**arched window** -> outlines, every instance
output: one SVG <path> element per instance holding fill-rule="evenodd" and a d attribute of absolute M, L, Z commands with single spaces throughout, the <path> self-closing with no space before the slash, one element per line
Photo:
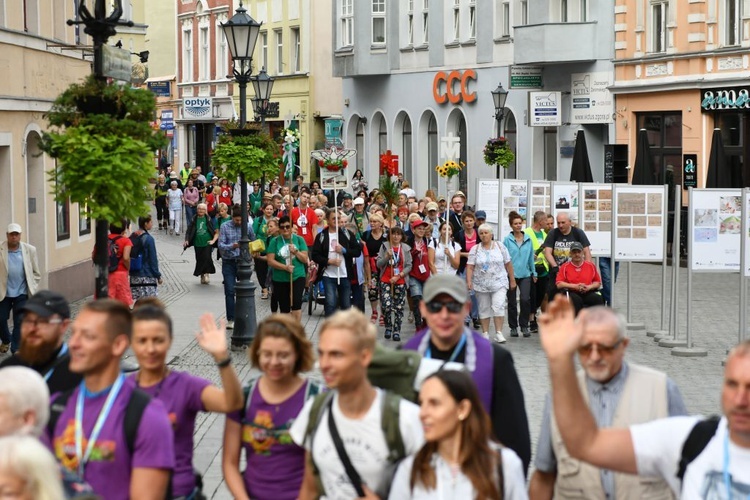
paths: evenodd
<path fill-rule="evenodd" d="M 431 114 L 429 119 L 427 131 L 427 142 L 428 146 L 427 151 L 430 188 L 437 191 L 438 187 L 438 175 L 435 169 L 438 163 L 438 133 L 437 122 L 434 115 Z"/>
<path fill-rule="evenodd" d="M 364 139 L 365 121 L 362 117 L 359 117 L 358 120 L 356 131 L 355 148 L 357 152 L 357 169 L 359 169 L 365 174 L 365 143 Z"/>
<path fill-rule="evenodd" d="M 512 179 L 516 179 L 518 175 L 517 168 L 518 157 L 517 146 L 517 126 L 514 114 L 506 108 L 505 112 L 504 129 L 503 134 L 507 140 L 509 146 L 514 153 L 516 153 L 516 158 L 512 164 L 508 165 L 505 174 L 505 178 Z"/>
<path fill-rule="evenodd" d="M 401 169 L 404 174 L 404 178 L 410 182 L 413 189 L 416 181 L 414 177 L 412 163 L 413 159 L 412 148 L 412 128 L 410 118 L 405 114 L 401 136 L 401 156 L 400 161 Z"/>
<path fill-rule="evenodd" d="M 378 133 L 378 147 L 379 149 L 378 154 L 382 154 L 387 150 L 388 138 L 387 125 L 385 120 L 381 114 L 380 119 Z"/>

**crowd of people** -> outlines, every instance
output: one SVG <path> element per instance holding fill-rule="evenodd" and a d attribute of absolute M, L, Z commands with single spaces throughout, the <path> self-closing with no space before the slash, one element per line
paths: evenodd
<path fill-rule="evenodd" d="M 150 217 L 142 217 L 131 234 L 126 221 L 110 225 L 110 297 L 87 302 L 74 318 L 63 295 L 41 289 L 33 247 L 20 242 L 21 226 L 12 223 L 0 251 L 3 329 L 13 311 L 14 334 L 2 337 L 13 353 L 0 363 L 0 496 L 29 499 L 94 498 L 203 499 L 201 475 L 193 470 L 195 424 L 200 411 L 226 414 L 221 468 L 229 493 L 237 499 L 414 498 L 550 499 L 555 498 L 747 498 L 750 493 L 750 342 L 741 343 L 728 354 L 722 390 L 722 416 L 704 420 L 688 414 L 678 387 L 665 373 L 626 361 L 628 340 L 623 319 L 606 306 L 602 287 L 609 287 L 593 261 L 585 233 L 572 224 L 567 213 L 549 214 L 507 214 L 511 233 L 499 235 L 482 210 L 471 210 L 461 191 L 447 199 L 429 192 L 419 199 L 405 180 L 396 206 L 387 207 L 379 190 L 367 191 L 360 172 L 354 175 L 358 193 L 334 195 L 299 177 L 295 186 L 248 186 L 254 212 L 247 228 L 262 300 L 270 300 L 272 314 L 260 321 L 247 358 L 260 375 L 241 381 L 232 365 L 226 330 L 232 328 L 242 215 L 229 182 L 221 179 L 200 179 L 200 170 L 184 168 L 159 202 L 166 175 L 156 184 L 158 229 L 179 235 L 181 227 L 172 213 L 168 191 L 179 190 L 181 211 L 190 208 L 183 245 L 195 249 L 195 274 L 205 285 L 221 266 L 227 319 L 217 322 L 211 314 L 201 316 L 195 342 L 215 364 L 221 384 L 171 368 L 166 360 L 174 335 L 172 319 L 157 294 L 161 279 Z M 534 462 L 524 391 L 502 332 L 506 313 L 511 337 L 528 337 L 538 332 L 549 363 L 551 390 L 545 405 Z M 300 321 L 303 301 L 322 300 L 325 318 L 317 330 L 316 353 Z M 374 376 L 377 368 L 408 358 L 411 371 L 396 383 Z M 123 374 L 120 361 L 129 348 L 137 358 L 138 371 Z M 415 325 L 415 335 L 403 334 L 404 316 Z M 322 385 L 305 376 L 314 369 L 321 371 Z M 214 199 L 206 193 L 213 183 L 219 191 Z"/>

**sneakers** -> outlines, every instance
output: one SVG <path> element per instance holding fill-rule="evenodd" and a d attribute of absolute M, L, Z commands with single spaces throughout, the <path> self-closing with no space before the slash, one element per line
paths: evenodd
<path fill-rule="evenodd" d="M 384 338 L 387 340 L 391 339 L 391 330 L 387 329 L 386 329 L 384 334 Z"/>
<path fill-rule="evenodd" d="M 481 330 L 481 323 L 479 319 L 480 318 L 474 318 L 473 321 L 473 328 L 478 331 Z"/>
<path fill-rule="evenodd" d="M 531 333 L 538 333 L 538 325 L 536 321 L 532 321 L 530 324 L 529 331 Z"/>
<path fill-rule="evenodd" d="M 499 332 L 495 334 L 495 341 L 498 343 L 506 343 L 506 338 L 502 335 L 503 334 Z"/>
<path fill-rule="evenodd" d="M 379 322 L 379 326 L 385 326 L 384 317 L 384 316 L 381 312 Z"/>
<path fill-rule="evenodd" d="M 226 329 L 233 329 L 234 327 L 234 321 L 232 320 L 228 321 L 227 320 Z"/>
<path fill-rule="evenodd" d="M 488 332 L 484 332 L 480 335 L 482 335 L 482 337 L 488 340 L 489 340 L 489 334 Z"/>
<path fill-rule="evenodd" d="M 412 311 L 411 310 L 408 314 L 407 318 L 407 322 L 409 323 L 413 323 L 414 321 L 414 315 Z"/>
<path fill-rule="evenodd" d="M 10 348 L 10 344 L 2 343 L 4 344 L 0 344 L 0 353 L 4 353 L 3 354 L 8 352 Z"/>
<path fill-rule="evenodd" d="M 526 338 L 530 337 L 530 335 L 529 328 L 522 327 L 521 330 L 523 337 Z"/>
<path fill-rule="evenodd" d="M 510 331 L 510 336 L 513 337 L 519 337 L 518 332 L 516 328 L 511 328 Z"/>
<path fill-rule="evenodd" d="M 394 333 L 393 334 L 393 338 L 392 336 L 393 341 L 398 342 L 400 342 L 400 333 L 396 332 Z"/>

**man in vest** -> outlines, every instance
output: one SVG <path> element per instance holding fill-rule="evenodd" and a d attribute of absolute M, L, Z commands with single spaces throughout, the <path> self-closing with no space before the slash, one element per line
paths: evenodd
<path fill-rule="evenodd" d="M 585 310 L 580 317 L 583 333 L 577 349 L 582 368 L 577 374 L 578 385 L 599 427 L 621 428 L 670 416 L 686 415 L 687 411 L 677 386 L 662 372 L 623 361 L 629 340 L 625 335 L 625 322 L 609 308 L 599 306 Z M 581 462 L 571 457 L 564 444 L 555 418 L 551 414 L 551 398 L 547 395 L 535 461 L 535 470 L 530 483 L 530 495 L 533 500 L 546 499 L 588 498 L 595 499 L 638 500 L 643 498 L 672 499 L 670 487 L 665 481 L 617 473 Z"/>
<path fill-rule="evenodd" d="M 542 246 L 546 238 L 547 232 L 543 229 L 546 225 L 547 215 L 544 211 L 538 211 L 533 214 L 532 224 L 524 229 L 524 232 L 530 236 L 535 257 L 535 268 L 537 275 L 536 283 L 532 283 L 531 297 L 532 301 L 532 311 L 529 326 L 530 332 L 534 333 L 538 332 L 538 325 L 536 319 L 536 311 L 541 309 L 542 313 L 546 307 L 546 298 L 548 286 L 549 274 L 549 264 L 545 258 Z"/>

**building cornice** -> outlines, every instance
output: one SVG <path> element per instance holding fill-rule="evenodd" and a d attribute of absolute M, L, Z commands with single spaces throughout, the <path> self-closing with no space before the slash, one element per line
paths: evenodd
<path fill-rule="evenodd" d="M 4 96 L 0 95 L 0 110 L 4 112 L 45 112 L 49 111 L 54 100 L 52 99 L 32 98 L 22 97 Z"/>
<path fill-rule="evenodd" d="M 79 46 L 81 51 L 90 50 L 90 46 L 68 44 L 65 41 L 52 39 L 30 34 L 5 28 L 0 28 L 0 45 L 4 44 L 16 46 L 37 51 L 44 52 L 63 57 L 79 60 L 83 60 L 83 58 L 74 56 L 75 50 L 71 53 L 67 53 L 59 48 L 62 45 L 78 50 Z M 58 49 L 54 51 L 52 46 L 54 46 Z"/>

